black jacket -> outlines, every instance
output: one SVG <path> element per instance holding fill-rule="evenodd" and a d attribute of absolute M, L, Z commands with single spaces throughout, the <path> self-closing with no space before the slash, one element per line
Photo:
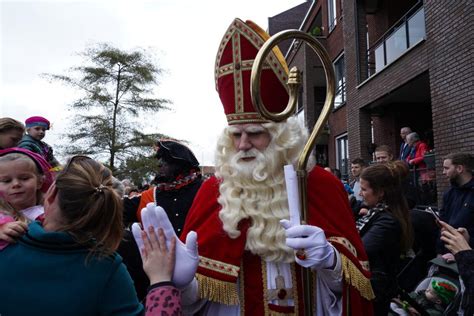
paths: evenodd
<path fill-rule="evenodd" d="M 470 240 L 469 242 L 470 246 L 474 248 L 474 176 L 470 181 L 462 186 L 458 186 L 452 185 L 448 191 L 443 194 L 443 206 L 440 212 L 441 219 L 455 228 L 463 227 L 467 229 L 470 236 Z M 444 253 L 449 252 L 444 248 L 444 244 L 438 239 L 437 249 L 438 253 Z"/>
<path fill-rule="evenodd" d="M 169 219 L 173 226 L 178 237 L 179 237 L 183 228 L 188 211 L 192 204 L 195 196 L 202 183 L 202 179 L 198 178 L 191 183 L 177 190 L 161 191 L 157 189 L 155 192 L 154 201 L 155 203 L 163 208 L 167 214 Z M 124 199 L 124 224 L 127 226 L 134 222 L 138 222 L 137 215 L 137 210 L 140 204 L 141 196 L 136 196 L 136 197 Z"/>
<path fill-rule="evenodd" d="M 372 274 L 371 281 L 376 298 L 374 304 L 376 314 L 386 314 L 391 298 L 395 295 L 397 288 L 396 278 L 398 270 L 401 252 L 400 247 L 402 230 L 400 223 L 392 214 L 387 211 L 381 211 L 372 217 L 359 232 L 369 260 L 370 268 Z"/>

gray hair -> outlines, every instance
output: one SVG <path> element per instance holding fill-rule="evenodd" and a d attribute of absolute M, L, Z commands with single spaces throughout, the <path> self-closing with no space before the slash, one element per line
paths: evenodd
<path fill-rule="evenodd" d="M 407 135 L 407 140 L 419 141 L 420 139 L 419 135 L 417 134 L 419 133 L 413 132 Z"/>

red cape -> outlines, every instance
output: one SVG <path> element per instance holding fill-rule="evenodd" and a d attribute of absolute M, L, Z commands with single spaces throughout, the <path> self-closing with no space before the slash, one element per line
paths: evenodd
<path fill-rule="evenodd" d="M 321 227 L 325 232 L 327 238 L 341 254 L 344 278 L 344 315 L 349 314 L 346 308 L 350 306 L 350 315 L 372 315 L 372 306 L 368 299 L 373 299 L 373 294 L 370 284 L 370 274 L 368 266 L 368 259 L 355 226 L 355 222 L 348 202 L 348 198 L 341 182 L 332 175 L 319 167 L 315 167 L 307 176 L 308 220 L 309 224 Z M 241 235 L 235 239 L 229 238 L 222 228 L 222 224 L 218 216 L 221 207 L 217 200 L 219 193 L 219 179 L 212 177 L 204 183 L 196 196 L 187 218 L 182 236 L 183 240 L 189 231 L 196 231 L 198 235 L 198 243 L 200 259 L 197 275 L 200 282 L 200 293 L 202 297 L 225 304 L 235 304 L 239 302 L 236 284 L 239 273 L 245 246 L 246 233 L 249 223 L 246 219 L 239 224 Z"/>

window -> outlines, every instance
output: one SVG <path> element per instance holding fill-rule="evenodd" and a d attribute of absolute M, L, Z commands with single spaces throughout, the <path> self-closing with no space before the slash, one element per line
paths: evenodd
<path fill-rule="evenodd" d="M 330 33 L 335 27 L 337 23 L 336 8 L 336 0 L 327 0 L 328 8 L 328 29 Z"/>
<path fill-rule="evenodd" d="M 345 97 L 346 93 L 345 84 L 345 68 L 344 57 L 342 54 L 334 63 L 335 72 L 336 88 L 335 95 L 334 108 L 337 108 L 343 105 L 346 101 Z"/>
<path fill-rule="evenodd" d="M 340 170 L 341 174 L 342 180 L 347 180 L 349 175 L 348 173 L 349 169 L 348 162 L 349 158 L 348 145 L 348 138 L 347 134 L 342 135 L 336 138 L 336 167 Z"/>

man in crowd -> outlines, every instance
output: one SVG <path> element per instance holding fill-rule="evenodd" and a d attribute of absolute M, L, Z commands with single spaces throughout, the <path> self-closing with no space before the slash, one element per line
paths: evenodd
<path fill-rule="evenodd" d="M 355 158 L 351 163 L 351 173 L 353 177 L 353 179 L 350 184 L 351 187 L 353 191 L 354 196 L 357 201 L 362 201 L 363 199 L 360 195 L 360 178 L 359 178 L 362 171 L 366 166 L 366 165 L 365 161 L 361 158 Z"/>
<path fill-rule="evenodd" d="M 204 182 L 188 214 L 182 238 L 190 231 L 197 231 L 200 259 L 196 277 L 183 291 L 183 303 L 190 313 L 199 311 L 206 315 L 286 315 L 303 314 L 304 309 L 302 287 L 299 273 L 302 265 L 316 272 L 314 297 L 318 303 L 313 309 L 315 315 L 371 315 L 372 290 L 370 285 L 366 254 L 354 225 L 346 194 L 340 181 L 319 167 L 308 168 L 308 225 L 293 224 L 288 221 L 290 217 L 283 168 L 287 164 L 295 164 L 307 138 L 307 134 L 294 117 L 279 123 L 267 121 L 257 113 L 251 100 L 249 80 L 253 59 L 269 35 L 252 22 L 236 19 L 229 27 L 220 44 L 215 71 L 216 87 L 224 107 L 229 125 L 218 140 L 216 156 L 216 176 Z M 275 49 L 268 56 L 268 66 L 262 72 L 262 99 L 271 112 L 278 112 L 284 109 L 289 98 L 285 85 L 288 69 L 281 53 Z"/>
<path fill-rule="evenodd" d="M 354 179 L 350 183 L 350 187 L 353 193 L 349 197 L 350 205 L 356 219 L 360 215 L 366 214 L 367 208 L 363 204 L 363 199 L 360 193 L 360 175 L 362 171 L 366 166 L 365 161 L 361 158 L 355 158 L 351 163 L 351 173 Z M 362 214 L 361 212 L 362 209 Z"/>
<path fill-rule="evenodd" d="M 471 247 L 474 247 L 474 180 L 473 176 L 474 164 L 474 156 L 469 153 L 451 153 L 444 158 L 443 165 L 443 173 L 447 178 L 452 186 L 443 194 L 443 205 L 440 214 L 442 220 L 455 228 L 463 227 L 467 229 L 470 237 L 469 243 Z M 437 249 L 440 254 L 448 253 L 439 240 Z"/>
<path fill-rule="evenodd" d="M 412 131 L 410 127 L 402 127 L 400 131 L 400 135 L 402 139 L 402 142 L 400 147 L 399 160 L 405 161 L 407 157 L 410 153 L 411 149 L 410 145 L 408 144 L 407 137 L 408 134 L 412 133 Z"/>
<path fill-rule="evenodd" d="M 385 145 L 379 145 L 381 146 L 377 146 L 375 150 L 375 161 L 378 163 L 383 163 L 388 162 L 393 160 L 393 154 L 392 150 L 389 146 Z"/>

